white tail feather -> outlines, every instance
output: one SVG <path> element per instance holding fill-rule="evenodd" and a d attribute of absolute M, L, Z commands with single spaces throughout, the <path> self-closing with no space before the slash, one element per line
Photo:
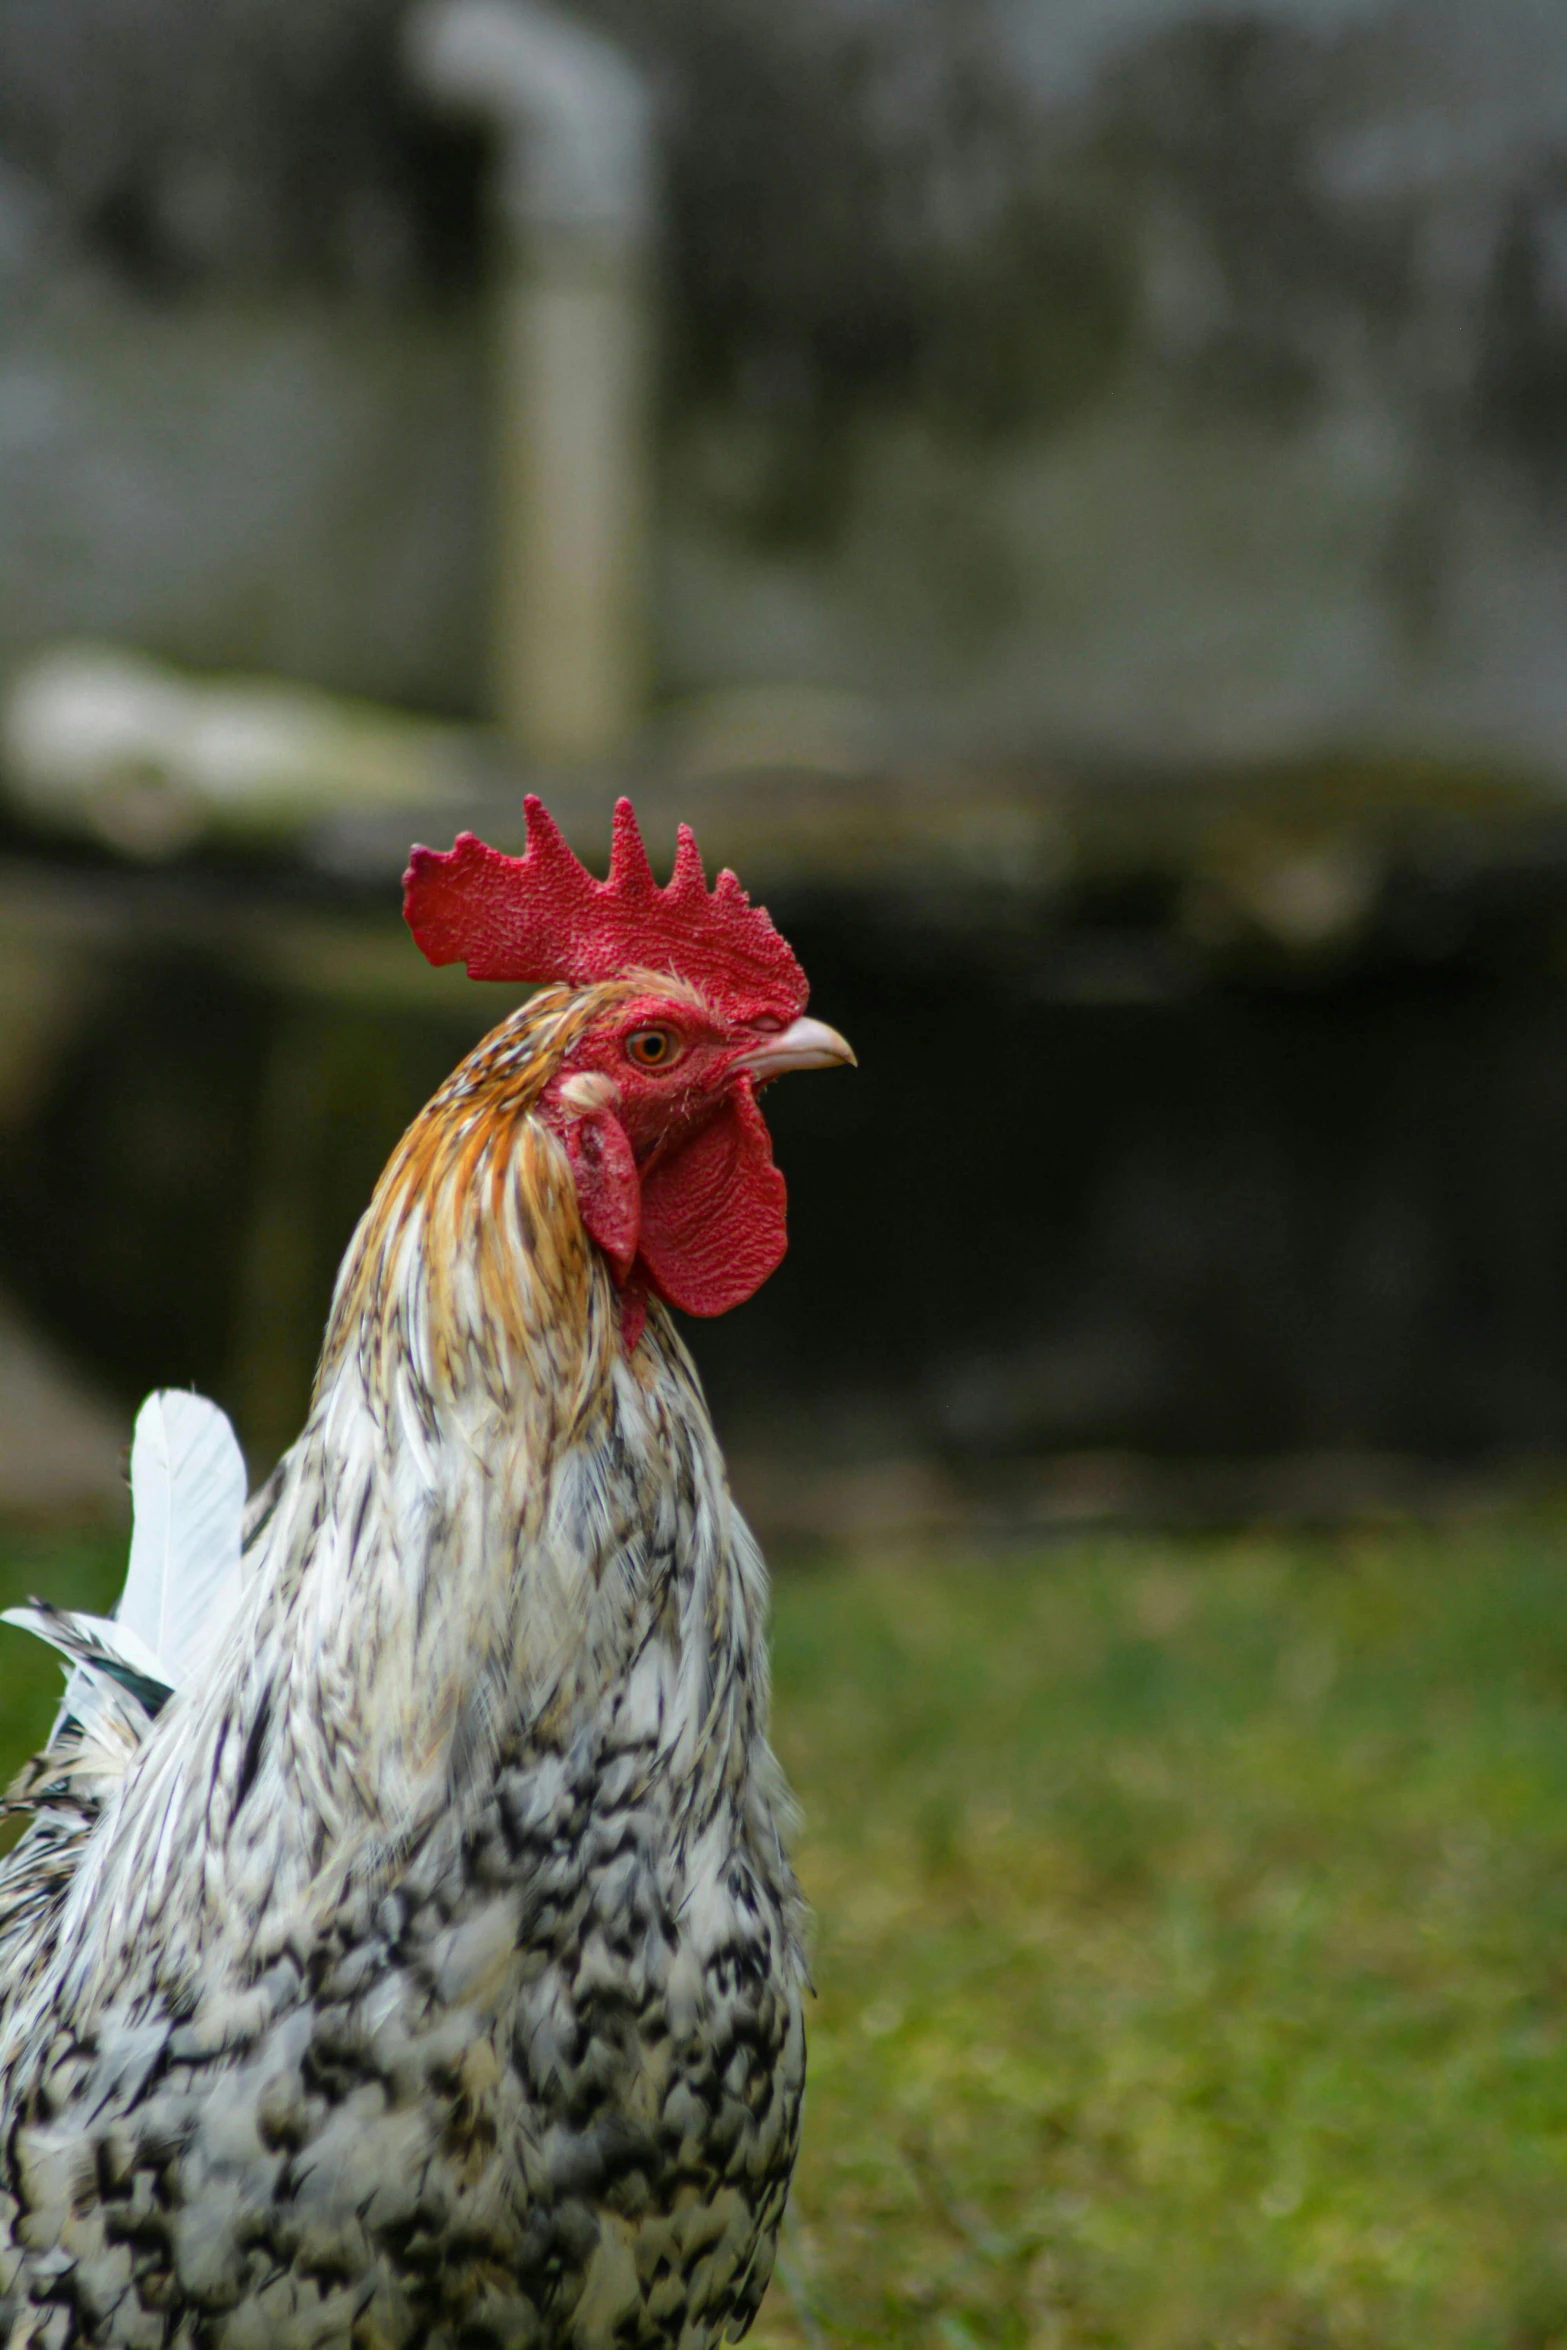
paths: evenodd
<path fill-rule="evenodd" d="M 126 1582 L 113 1618 L 33 1606 L 5 1610 L 0 1620 L 36 1634 L 62 1653 L 69 1665 L 64 1699 L 49 1742 L 53 1744 L 68 1716 L 85 1726 L 107 1705 L 117 1722 L 126 1698 L 111 1668 L 118 1663 L 143 1680 L 173 1691 L 189 1685 L 231 1621 L 241 1593 L 241 1542 L 246 1483 L 243 1459 L 232 1427 L 218 1406 L 192 1392 L 158 1391 L 146 1399 L 137 1417 L 131 1459 L 133 1529 Z"/>
<path fill-rule="evenodd" d="M 241 1530 L 246 1488 L 244 1462 L 231 1425 L 218 1406 L 192 1392 L 159 1390 L 144 1401 L 136 1422 L 131 1461 L 133 1530 L 126 1584 L 116 1610 L 117 1624 L 144 1641 L 158 1662 L 159 1675 L 175 1690 L 187 1685 L 226 1627 L 239 1600 Z"/>

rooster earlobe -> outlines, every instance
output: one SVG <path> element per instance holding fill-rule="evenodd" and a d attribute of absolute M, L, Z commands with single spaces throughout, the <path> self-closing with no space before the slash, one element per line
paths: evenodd
<path fill-rule="evenodd" d="M 580 1214 L 587 1231 L 608 1259 L 617 1286 L 625 1284 L 638 1252 L 641 1223 L 641 1186 L 630 1141 L 614 1113 L 605 1110 L 573 1120 L 565 1129 L 564 1144 L 573 1170 Z"/>
<path fill-rule="evenodd" d="M 787 1249 L 785 1183 L 774 1162 L 768 1128 L 748 1082 L 739 1086 L 720 1114 L 645 1176 L 642 1183 L 640 1259 L 655 1291 L 669 1303 L 699 1318 L 718 1316 L 751 1296 L 778 1266 Z"/>

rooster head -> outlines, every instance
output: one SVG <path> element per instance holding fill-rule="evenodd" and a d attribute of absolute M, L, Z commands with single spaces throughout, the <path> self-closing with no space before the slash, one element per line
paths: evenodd
<path fill-rule="evenodd" d="M 582 1218 L 622 1293 L 628 1344 L 635 1344 L 648 1292 L 697 1316 L 714 1316 L 749 1297 L 777 1266 L 786 1249 L 785 1190 L 756 1097 L 760 1088 L 785 1072 L 852 1063 L 855 1055 L 838 1032 L 805 1015 L 808 983 L 788 943 L 727 869 L 709 893 L 694 837 L 682 824 L 673 878 L 662 888 L 654 880 L 629 800 L 616 803 L 609 877 L 599 883 L 580 864 L 538 798 L 528 796 L 526 855 L 510 857 L 463 833 L 448 853 L 415 847 L 405 879 L 404 914 L 423 953 L 437 965 L 461 960 L 472 978 L 562 983 L 583 994 L 583 1011 L 536 1104 L 571 1159 Z"/>

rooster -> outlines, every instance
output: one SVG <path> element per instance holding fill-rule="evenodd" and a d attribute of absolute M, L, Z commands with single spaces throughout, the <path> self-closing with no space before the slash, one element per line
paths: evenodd
<path fill-rule="evenodd" d="M 616 808 L 609 880 L 593 881 L 532 797 L 525 856 L 507 857 L 471 837 L 411 856 L 404 912 L 429 959 L 541 986 L 462 1063 L 401 1138 L 343 1260 L 305 1429 L 246 1509 L 236 1447 L 215 1406 L 163 1394 L 138 1419 L 130 1575 L 114 1618 L 72 1617 L 36 1602 L 24 1619 L 65 1651 L 70 1675 L 55 1735 L 12 1790 L 30 1825 L 0 1870 L 0 2337 L 16 2345 L 158 2345 L 695 2350 L 745 2331 L 765 2291 L 798 2140 L 804 2074 L 802 1910 L 784 1843 L 789 1798 L 768 1744 L 764 1563 L 733 1502 L 695 1372 L 667 1309 L 712 1316 L 751 1295 L 785 1251 L 784 1193 L 756 1096 L 781 1073 L 853 1062 L 843 1038 L 804 1012 L 808 987 L 790 947 L 727 871 L 711 891 L 685 828 L 669 885 L 656 885 L 628 802 Z"/>

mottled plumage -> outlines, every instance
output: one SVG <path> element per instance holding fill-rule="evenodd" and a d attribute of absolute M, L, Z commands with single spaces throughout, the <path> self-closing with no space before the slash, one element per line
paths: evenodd
<path fill-rule="evenodd" d="M 745 2329 L 766 2287 L 797 2140 L 804 2072 L 800 1903 L 782 1840 L 788 1800 L 767 1743 L 764 1565 L 732 1501 L 694 1370 L 648 1275 L 605 1257 L 579 1211 L 579 1120 L 604 1114 L 603 1038 L 656 988 L 676 1032 L 714 1018 L 699 992 L 671 971 L 542 992 L 471 1054 L 402 1139 L 343 1263 L 307 1426 L 248 1511 L 237 1611 L 197 1679 L 164 1702 L 116 1685 L 17 1785 L 34 1821 L 0 1872 L 0 2340 L 62 2344 L 655 2346 L 694 2350 Z M 756 1045 L 721 1081 L 751 1094 Z"/>

